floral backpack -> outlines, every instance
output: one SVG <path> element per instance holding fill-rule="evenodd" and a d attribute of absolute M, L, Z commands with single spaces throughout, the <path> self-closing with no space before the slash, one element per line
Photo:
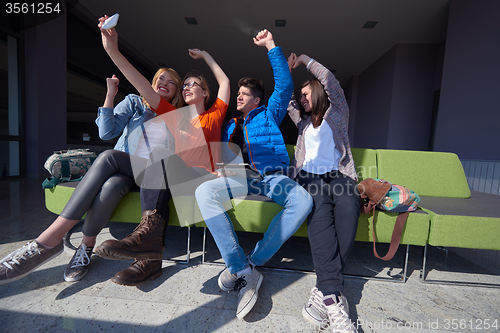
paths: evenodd
<path fill-rule="evenodd" d="M 373 250 L 376 257 L 383 260 L 391 260 L 398 249 L 403 229 L 409 213 L 416 210 L 420 201 L 420 197 L 413 191 L 403 186 L 390 183 L 382 179 L 376 179 L 368 178 L 360 182 L 357 187 L 361 197 L 361 212 L 367 214 L 372 212 L 374 217 L 372 230 L 373 238 Z M 375 208 L 390 212 L 399 213 L 393 232 L 390 245 L 388 252 L 384 257 L 380 257 L 376 251 L 375 240 Z"/>

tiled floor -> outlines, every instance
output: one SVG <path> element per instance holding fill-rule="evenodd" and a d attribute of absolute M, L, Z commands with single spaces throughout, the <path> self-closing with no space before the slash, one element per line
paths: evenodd
<path fill-rule="evenodd" d="M 221 292 L 217 285 L 217 276 L 223 266 L 201 264 L 203 229 L 191 228 L 191 261 L 189 266 L 165 261 L 162 276 L 140 287 L 125 287 L 113 283 L 109 280 L 116 272 L 127 267 L 132 261 L 110 261 L 94 256 L 90 272 L 84 280 L 76 283 L 68 283 L 63 280 L 63 272 L 73 253 L 67 247 L 64 253 L 23 279 L 0 287 L 0 332 L 96 332 L 100 331 L 141 332 L 314 332 L 313 328 L 301 318 L 301 309 L 315 283 L 315 274 L 262 268 L 264 279 L 255 308 L 242 321 L 235 318 L 236 294 Z M 348 277 L 345 283 L 345 293 L 349 301 L 352 320 L 359 322 L 359 332 L 475 332 L 498 331 L 500 327 L 500 288 L 490 288 L 421 283 L 419 279 L 423 250 L 419 247 L 411 247 L 410 252 L 407 283 L 397 283 Z M 2 257 L 35 237 L 56 217 L 45 209 L 43 191 L 38 180 L 0 180 L 0 256 Z M 474 282 L 500 283 L 498 274 L 498 268 L 484 269 L 451 254 L 446 258 L 444 250 L 431 248 L 428 261 L 429 279 L 460 279 Z M 367 274 L 380 277 L 400 276 L 404 257 L 404 246 L 392 261 L 383 262 L 373 257 L 370 244 L 356 243 L 347 268 L 347 274 Z M 288 269 L 299 268 L 312 269 L 307 239 L 291 238 L 270 262 L 270 266 Z M 170 228 L 165 258 L 185 259 L 187 228 Z M 110 237 L 121 238 L 133 229 L 135 224 L 110 223 L 99 236 L 98 243 Z M 220 256 L 209 235 L 206 260 L 220 262 Z M 239 234 L 243 247 L 250 249 L 260 235 L 252 234 Z M 71 240 L 77 245 L 82 233 L 76 231 Z"/>

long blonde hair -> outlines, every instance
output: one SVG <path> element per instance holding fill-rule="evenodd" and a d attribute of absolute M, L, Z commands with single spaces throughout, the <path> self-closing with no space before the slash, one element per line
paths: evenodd
<path fill-rule="evenodd" d="M 174 107 L 179 108 L 183 107 L 185 104 L 182 95 L 181 86 L 182 82 L 180 77 L 178 73 L 174 69 L 165 67 L 160 67 L 153 77 L 151 85 L 152 85 L 153 89 L 158 79 L 162 73 L 167 72 L 171 75 L 172 78 L 175 83 L 176 91 L 174 96 L 170 102 Z M 143 97 L 142 99 L 144 104 L 150 109 L 152 108 Z"/>

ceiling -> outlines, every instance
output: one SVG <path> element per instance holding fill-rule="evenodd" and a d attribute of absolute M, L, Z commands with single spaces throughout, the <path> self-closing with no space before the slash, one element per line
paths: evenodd
<path fill-rule="evenodd" d="M 97 17 L 119 13 L 120 17 L 117 27 L 121 42 L 135 50 L 155 70 L 159 63 L 164 63 L 178 71 L 181 77 L 189 70 L 198 69 L 216 83 L 208 68 L 202 60 L 194 60 L 188 56 L 187 48 L 199 48 L 208 51 L 215 59 L 230 78 L 234 89 L 239 78 L 246 76 L 258 77 L 263 80 L 268 91 L 272 91 L 273 80 L 265 48 L 254 46 L 252 38 L 259 30 L 266 28 L 272 32 L 277 45 L 281 46 L 287 57 L 291 52 L 307 54 L 331 69 L 344 85 L 350 77 L 361 73 L 397 43 L 442 43 L 446 37 L 449 0 L 311 0 L 307 1 L 289 0 L 259 0 L 247 1 L 225 0 L 156 1 L 116 0 L 80 0 L 76 8 L 86 16 L 95 20 L 97 29 Z M 305 79 L 306 71 L 301 67 L 293 72 L 296 83 Z M 378 21 L 373 29 L 361 29 L 366 21 Z M 188 25 L 185 17 L 195 17 L 198 25 Z M 286 20 L 286 27 L 275 27 L 275 20 Z"/>

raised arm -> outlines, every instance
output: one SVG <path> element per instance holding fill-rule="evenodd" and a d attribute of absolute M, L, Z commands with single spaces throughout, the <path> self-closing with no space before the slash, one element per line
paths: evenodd
<path fill-rule="evenodd" d="M 103 106 L 105 108 L 113 108 L 114 106 L 114 99 L 118 91 L 119 80 L 115 74 L 110 78 L 106 78 L 107 88 L 107 92 L 105 98 L 105 100 Z"/>
<path fill-rule="evenodd" d="M 114 74 L 112 77 L 106 79 L 107 87 L 107 92 L 103 106 L 99 108 L 96 123 L 98 127 L 99 137 L 104 140 L 108 140 L 116 137 L 121 134 L 123 130 L 127 125 L 134 112 L 133 100 L 128 96 L 115 107 L 114 106 L 114 100 L 118 90 L 119 79 Z"/>
<path fill-rule="evenodd" d="M 300 121 L 301 119 L 299 106 L 294 94 L 292 94 L 287 110 L 289 115 L 291 119 L 295 124 L 296 126 Z M 295 64 L 297 60 L 297 58 L 296 54 L 292 52 L 288 58 L 287 60 L 289 69 L 292 74 L 292 69 Z"/>
<path fill-rule="evenodd" d="M 330 102 L 331 106 L 327 111 L 325 118 L 331 112 L 338 112 L 344 116 L 348 116 L 349 112 L 343 89 L 341 87 L 339 82 L 331 71 L 317 61 L 302 53 L 297 59 L 293 67 L 294 68 L 298 67 L 301 64 L 305 65 L 308 71 L 321 82 Z"/>
<path fill-rule="evenodd" d="M 296 68 L 301 64 L 302 64 L 307 67 L 312 58 L 304 54 L 303 54 L 298 57 L 295 54 L 295 60 L 292 65 L 291 63 L 290 65 L 295 69 Z M 289 62 L 290 64 L 290 59 L 289 58 Z"/>
<path fill-rule="evenodd" d="M 273 37 L 273 35 L 266 28 L 258 33 L 256 37 L 253 38 L 254 43 L 259 46 L 265 46 L 269 52 L 270 51 L 276 47 Z"/>
<path fill-rule="evenodd" d="M 287 61 L 280 47 L 276 46 L 273 36 L 268 30 L 261 30 L 253 40 L 256 45 L 266 47 L 268 51 L 268 55 L 273 71 L 274 79 L 275 83 L 273 92 L 268 101 L 268 105 L 267 110 L 274 118 L 277 124 L 281 124 L 287 112 L 287 108 L 293 91 L 293 81 Z"/>
<path fill-rule="evenodd" d="M 221 68 L 213 58 L 208 52 L 197 49 L 189 49 L 189 55 L 194 59 L 204 59 L 207 64 L 212 71 L 217 81 L 219 86 L 218 93 L 217 97 L 223 101 L 224 103 L 229 104 L 230 96 L 230 80 Z"/>
<path fill-rule="evenodd" d="M 161 98 L 154 90 L 149 82 L 120 52 L 118 48 L 118 35 L 115 28 L 106 30 L 101 28 L 102 25 L 108 16 L 100 17 L 98 26 L 101 30 L 101 33 L 103 46 L 111 59 L 127 79 L 137 90 L 141 96 L 143 96 L 153 109 L 156 109 L 159 105 Z"/>

